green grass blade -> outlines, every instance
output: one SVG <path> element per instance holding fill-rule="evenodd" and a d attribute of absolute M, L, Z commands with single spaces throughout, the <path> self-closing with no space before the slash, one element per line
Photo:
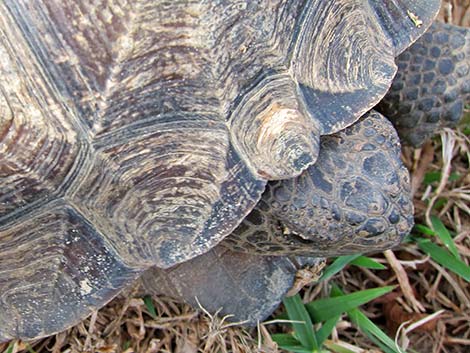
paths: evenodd
<path fill-rule="evenodd" d="M 318 350 L 319 348 L 311 319 L 299 295 L 297 295 L 290 297 L 286 297 L 283 301 L 285 307 L 288 315 L 289 319 L 295 321 L 300 321 L 303 323 L 291 323 L 298 339 L 304 348 L 307 348 L 311 350 Z"/>
<path fill-rule="evenodd" d="M 449 201 L 445 198 L 439 198 L 433 203 L 435 204 L 431 207 L 436 210 L 442 209 L 447 203 Z"/>
<path fill-rule="evenodd" d="M 335 316 L 348 311 L 366 303 L 391 291 L 396 287 L 393 286 L 388 286 L 386 287 L 369 289 L 353 293 L 330 298 L 319 299 L 305 305 L 311 317 L 314 322 L 319 322 L 327 320 Z"/>
<path fill-rule="evenodd" d="M 323 323 L 321 328 L 316 332 L 317 342 L 318 340 L 318 345 L 321 347 L 325 341 L 331 334 L 341 316 L 340 315 L 336 315 L 336 316 L 331 318 L 327 320 Z"/>
<path fill-rule="evenodd" d="M 305 348 L 301 346 L 285 346 L 279 345 L 279 347 L 287 351 L 293 352 L 296 353 L 315 353 L 315 352 L 309 349 Z"/>
<path fill-rule="evenodd" d="M 126 340 L 124 343 L 123 347 L 123 351 L 124 351 L 131 347 L 131 342 L 130 340 Z"/>
<path fill-rule="evenodd" d="M 6 351 L 6 353 L 12 353 L 13 351 L 14 346 L 14 342 L 11 342 L 8 347 Z"/>
<path fill-rule="evenodd" d="M 463 278 L 468 282 L 470 282 L 470 267 L 447 251 L 441 247 L 433 243 L 427 239 L 422 239 L 418 238 L 417 241 L 419 248 L 426 253 L 431 256 L 432 259 L 444 267 L 455 273 Z"/>
<path fill-rule="evenodd" d="M 440 219 L 435 216 L 431 216 L 431 222 L 436 234 L 444 244 L 451 253 L 458 259 L 460 259 L 460 257 L 456 246 L 449 232 L 445 226 Z"/>
<path fill-rule="evenodd" d="M 414 229 L 413 227 L 413 232 L 417 231 L 423 234 L 429 235 L 431 236 L 435 236 L 436 234 L 433 230 L 426 226 L 421 224 L 415 224 Z"/>
<path fill-rule="evenodd" d="M 435 182 L 440 182 L 442 177 L 442 175 L 440 171 L 432 171 L 426 173 L 423 179 L 423 183 L 426 185 L 429 185 Z M 450 182 L 457 181 L 461 176 L 458 172 L 454 172 L 450 174 L 448 178 L 448 182 Z"/>
<path fill-rule="evenodd" d="M 287 346 L 301 346 L 301 343 L 291 334 L 272 334 L 271 337 L 278 345 Z"/>
<path fill-rule="evenodd" d="M 285 350 L 296 353 L 314 353 L 317 351 L 313 351 L 309 349 L 305 348 L 301 346 L 285 346 L 279 345 L 279 347 Z"/>
<path fill-rule="evenodd" d="M 144 299 L 144 303 L 148 311 L 152 318 L 156 320 L 157 319 L 157 315 L 155 307 L 152 300 L 151 296 L 145 296 Z"/>
<path fill-rule="evenodd" d="M 356 259 L 362 255 L 359 254 L 355 254 L 357 255 L 351 255 L 341 256 L 337 258 L 324 270 L 323 274 L 320 279 L 320 281 L 323 281 L 328 279 L 335 275 L 335 274 L 339 272 L 347 265 L 352 261 Z"/>
<path fill-rule="evenodd" d="M 348 311 L 347 313 L 352 322 L 372 341 L 386 353 L 401 353 L 396 349 L 395 342 L 361 312 L 357 307 L 353 309 Z M 331 296 L 336 297 L 345 296 L 341 289 L 337 286 L 333 284 L 331 292 Z"/>
<path fill-rule="evenodd" d="M 332 331 L 341 317 L 341 315 L 337 315 L 327 320 L 323 323 L 321 328 L 316 332 L 318 342 L 321 347 L 327 339 L 331 334 Z M 333 282 L 332 287 L 332 289 L 330 295 L 331 297 L 340 296 L 343 294 L 340 292 L 335 291 L 335 286 L 337 289 L 337 287 Z"/>
<path fill-rule="evenodd" d="M 310 349 L 303 347 L 301 343 L 294 337 L 290 334 L 272 334 L 271 337 L 278 345 L 282 349 L 297 353 L 311 353 L 314 352 Z"/>
<path fill-rule="evenodd" d="M 325 342 L 325 347 L 329 349 L 328 353 L 329 352 L 342 353 L 356 353 L 357 351 L 356 352 L 339 345 L 333 341 L 329 341 Z"/>
<path fill-rule="evenodd" d="M 454 172 L 452 173 L 451 173 L 448 179 L 448 182 L 453 182 L 458 180 L 462 177 L 459 173 L 455 172 Z"/>
<path fill-rule="evenodd" d="M 26 347 L 29 353 L 38 353 L 27 343 L 26 342 Z"/>
<path fill-rule="evenodd" d="M 386 267 L 385 266 L 370 258 L 365 256 L 359 256 L 359 257 L 350 262 L 350 264 L 361 267 L 363 267 L 371 269 L 382 270 L 386 269 Z"/>
<path fill-rule="evenodd" d="M 370 339 L 386 353 L 401 353 L 396 347 L 395 342 L 378 327 L 357 308 L 348 312 L 348 315 L 353 324 L 354 324 Z"/>
<path fill-rule="evenodd" d="M 439 182 L 441 179 L 441 172 L 439 171 L 431 171 L 426 173 L 423 179 L 423 182 L 426 186 L 435 182 Z"/>

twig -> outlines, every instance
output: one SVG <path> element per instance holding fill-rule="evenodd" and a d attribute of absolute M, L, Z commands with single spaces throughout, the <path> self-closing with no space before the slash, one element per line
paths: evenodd
<path fill-rule="evenodd" d="M 387 250 L 383 253 L 396 275 L 402 291 L 405 297 L 410 304 L 416 312 L 423 312 L 426 310 L 421 303 L 416 299 L 411 286 L 406 272 L 403 267 L 400 263 L 396 258 L 394 253 L 390 250 Z"/>

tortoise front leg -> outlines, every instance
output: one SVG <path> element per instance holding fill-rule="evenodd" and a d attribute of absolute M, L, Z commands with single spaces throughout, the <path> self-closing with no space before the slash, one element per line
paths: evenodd
<path fill-rule="evenodd" d="M 470 101 L 470 29 L 435 22 L 431 27 L 417 42 L 397 58 L 398 72 L 394 80 L 390 91 L 378 107 L 393 123 L 397 129 L 401 139 L 410 145 L 419 146 L 441 129 L 445 127 L 455 127 L 463 115 L 464 105 Z"/>
<path fill-rule="evenodd" d="M 142 280 L 145 292 L 151 294 L 165 294 L 174 296 L 187 302 L 195 307 L 199 306 L 212 313 L 217 313 L 221 317 L 228 315 L 231 322 L 242 322 L 249 325 L 255 325 L 258 321 L 262 321 L 274 311 L 296 280 L 296 272 L 305 266 L 310 266 L 321 271 L 323 259 L 317 258 L 291 258 L 284 256 L 261 256 L 233 251 L 222 246 L 218 246 L 209 252 L 186 262 L 165 270 L 154 267 L 144 273 Z"/>

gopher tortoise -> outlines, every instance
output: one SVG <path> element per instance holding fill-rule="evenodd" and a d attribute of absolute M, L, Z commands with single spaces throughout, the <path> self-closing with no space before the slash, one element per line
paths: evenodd
<path fill-rule="evenodd" d="M 144 282 L 149 291 L 168 291 L 193 303 L 196 297 L 213 312 L 221 306 L 236 319 L 252 323 L 268 315 L 293 283 L 297 268 L 318 263 L 321 257 L 383 249 L 397 244 L 413 225 L 408 175 L 399 158 L 399 141 L 392 124 L 376 111 L 368 112 L 385 96 L 398 69 L 394 59 L 423 34 L 439 10 L 439 0 L 362 0 L 158 1 L 4 0 L 0 5 L 0 341 L 38 338 L 66 329 L 96 310 L 144 275 Z M 412 99 L 393 87 L 391 102 Z"/>

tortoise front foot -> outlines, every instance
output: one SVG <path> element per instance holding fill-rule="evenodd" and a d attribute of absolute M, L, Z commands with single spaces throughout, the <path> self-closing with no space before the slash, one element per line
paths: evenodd
<path fill-rule="evenodd" d="M 253 325 L 263 320 L 275 310 L 294 283 L 297 271 L 307 266 L 314 268 L 324 262 L 322 259 L 294 259 L 287 257 L 265 256 L 236 252 L 219 245 L 209 252 L 184 263 L 168 269 L 153 268 L 145 272 L 142 278 L 144 289 L 148 294 L 167 294 L 183 300 L 195 307 L 200 306 L 212 313 L 217 313 L 222 317 L 228 315 L 230 321 Z"/>
<path fill-rule="evenodd" d="M 466 103 L 470 102 L 470 29 L 435 22 L 431 27 L 415 44 L 397 58 L 398 72 L 394 80 L 390 91 L 380 104 L 379 109 L 393 122 L 403 142 L 418 147 L 444 127 L 455 127 L 463 115 L 464 107 Z"/>

